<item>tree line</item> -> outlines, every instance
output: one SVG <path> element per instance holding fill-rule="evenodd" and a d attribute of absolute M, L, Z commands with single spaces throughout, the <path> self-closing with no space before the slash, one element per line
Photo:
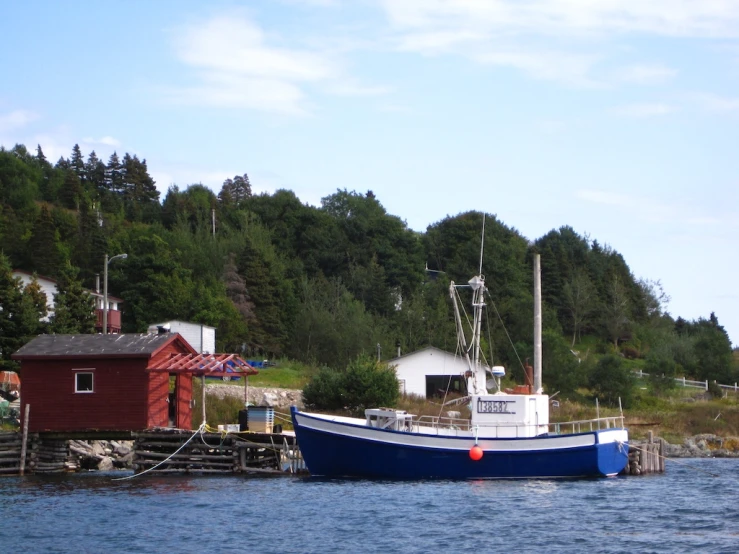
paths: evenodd
<path fill-rule="evenodd" d="M 145 160 L 134 155 L 113 153 L 105 164 L 93 151 L 85 157 L 76 144 L 68 157 L 51 164 L 38 146 L 34 155 L 20 144 L 11 149 L 0 148 L 0 331 L 3 363 L 7 365 L 13 349 L 39 332 L 92 332 L 88 321 L 75 309 L 58 309 L 52 321 L 37 323 L 43 304 L 33 289 L 22 290 L 9 273 L 12 267 L 56 279 L 62 283 L 61 306 L 88 302 L 81 288 L 93 288 L 96 274 L 102 274 L 104 255 L 129 254 L 109 266 L 109 293 L 124 299 L 122 332 L 144 332 L 150 323 L 175 318 L 217 327 L 218 349 L 250 356 L 285 356 L 323 366 L 345 369 L 360 353 L 380 353 L 386 359 L 430 345 L 451 351 L 456 347 L 453 319 L 447 292 L 449 281 L 465 282 L 478 271 L 483 213 L 472 211 L 444 218 L 420 233 L 411 230 L 401 218 L 388 213 L 373 193 L 339 190 L 325 197 L 318 208 L 304 204 L 291 190 L 253 195 L 247 173 L 226 180 L 218 194 L 203 185 L 171 186 L 161 201 Z M 483 271 L 490 292 L 489 321 L 483 342 L 488 357 L 520 374 L 523 358 L 532 356 L 533 299 L 532 254 L 541 253 L 546 357 L 551 386 L 573 388 L 577 369 L 567 370 L 589 356 L 608 354 L 655 364 L 661 372 L 731 382 L 737 378 L 729 337 L 714 315 L 695 321 L 676 320 L 665 310 L 667 298 L 658 281 L 636 279 L 620 253 L 565 226 L 531 242 L 492 214 L 486 216 Z"/>

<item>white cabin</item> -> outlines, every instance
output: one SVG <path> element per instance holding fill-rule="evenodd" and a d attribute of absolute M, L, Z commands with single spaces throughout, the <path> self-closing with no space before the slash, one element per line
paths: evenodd
<path fill-rule="evenodd" d="M 173 320 L 160 323 L 151 324 L 146 331 L 149 333 L 156 333 L 160 332 L 160 328 L 173 333 L 179 333 L 198 353 L 205 354 L 211 354 L 215 353 L 215 332 L 216 328 L 201 324 Z"/>
<path fill-rule="evenodd" d="M 548 432 L 549 414 L 549 397 L 545 395 L 492 394 L 474 397 L 470 406 L 472 427 L 479 427 L 480 436 L 495 438 L 513 438 L 534 437 Z"/>
<path fill-rule="evenodd" d="M 437 348 L 429 346 L 420 350 L 387 361 L 388 365 L 395 368 L 396 374 L 400 384 L 400 392 L 404 394 L 414 394 L 425 398 L 433 396 L 443 396 L 445 391 L 452 393 L 466 394 L 466 387 L 464 374 L 468 367 L 466 361 L 461 357 Z"/>

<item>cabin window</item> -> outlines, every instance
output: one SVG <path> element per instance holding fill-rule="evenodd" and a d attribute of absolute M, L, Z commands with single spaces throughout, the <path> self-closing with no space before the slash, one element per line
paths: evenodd
<path fill-rule="evenodd" d="M 93 393 L 93 372 L 76 372 L 75 377 L 75 393 Z"/>

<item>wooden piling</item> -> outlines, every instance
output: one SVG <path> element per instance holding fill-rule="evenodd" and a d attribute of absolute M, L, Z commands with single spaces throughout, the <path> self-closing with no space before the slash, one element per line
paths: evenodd
<path fill-rule="evenodd" d="M 660 438 L 655 439 L 652 431 L 649 430 L 646 441 L 632 441 L 629 445 L 629 450 L 628 461 L 621 475 L 643 475 L 655 473 L 663 473 L 665 470 L 665 441 Z"/>
<path fill-rule="evenodd" d="M 23 427 L 23 432 L 22 445 L 21 449 L 19 474 L 22 476 L 24 475 L 25 469 L 28 433 L 29 414 L 30 410 L 30 404 L 25 404 L 25 411 Z"/>

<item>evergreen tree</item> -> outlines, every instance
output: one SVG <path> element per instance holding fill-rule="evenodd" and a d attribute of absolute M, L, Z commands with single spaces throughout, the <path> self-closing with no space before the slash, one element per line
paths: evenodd
<path fill-rule="evenodd" d="M 124 178 L 125 170 L 115 150 L 111 155 L 105 169 L 105 181 L 104 179 L 105 188 L 109 191 L 116 194 L 122 194 L 124 187 Z"/>
<path fill-rule="evenodd" d="M 36 273 L 34 273 L 32 277 L 32 281 L 25 286 L 23 290 L 24 295 L 28 298 L 34 308 L 35 313 L 38 314 L 39 320 L 45 318 L 48 314 L 48 299 L 46 294 L 42 289 L 38 281 Z M 38 333 L 42 333 L 40 329 Z"/>
<path fill-rule="evenodd" d="M 78 269 L 68 264 L 62 271 L 57 281 L 57 292 L 54 296 L 54 312 L 50 319 L 49 332 L 59 334 L 91 334 L 95 332 L 96 314 L 94 310 L 94 302 L 92 296 L 84 290 L 81 282 L 78 278 Z"/>
<path fill-rule="evenodd" d="M 5 370 L 18 370 L 19 364 L 11 359 L 11 355 L 32 338 L 39 331 L 39 321 L 41 314 L 35 309 L 33 299 L 23 294 L 21 279 L 13 277 L 9 259 L 0 252 L 0 367 Z"/>
<path fill-rule="evenodd" d="M 59 192 L 59 199 L 66 208 L 77 210 L 78 211 L 82 196 L 82 187 L 79 176 L 75 171 L 70 169 L 66 171 L 64 181 Z"/>
<path fill-rule="evenodd" d="M 102 195 L 106 189 L 105 182 L 105 175 L 106 169 L 105 165 L 97 156 L 94 149 L 90 154 L 85 165 L 85 182 L 89 184 L 98 195 Z"/>
<path fill-rule="evenodd" d="M 70 168 L 74 171 L 78 178 L 81 183 L 85 181 L 86 177 L 86 172 L 84 159 L 82 153 L 78 144 L 75 144 L 72 151 L 72 154 L 69 160 Z"/>
<path fill-rule="evenodd" d="M 159 193 L 155 186 L 155 182 L 149 174 L 145 159 L 140 161 L 136 155 L 131 156 L 126 152 L 122 164 L 124 169 L 123 190 L 124 203 L 127 217 L 132 220 L 139 221 L 146 219 L 145 215 L 151 216 L 154 207 L 159 208 Z"/>
<path fill-rule="evenodd" d="M 245 172 L 243 176 L 236 175 L 233 179 L 225 179 L 218 197 L 222 204 L 240 206 L 246 200 L 252 196 L 252 191 L 248 175 Z"/>
<path fill-rule="evenodd" d="M 32 228 L 28 244 L 29 257 L 33 270 L 43 275 L 50 276 L 58 275 L 64 261 L 64 256 L 58 232 L 54 223 L 52 215 L 47 205 L 42 205 L 41 209 Z"/>
<path fill-rule="evenodd" d="M 55 169 L 63 170 L 67 170 L 72 168 L 70 162 L 62 156 L 61 156 L 55 165 Z"/>
<path fill-rule="evenodd" d="M 96 274 L 100 274 L 102 270 L 101 261 L 107 251 L 107 241 L 100 224 L 99 213 L 86 201 L 81 203 L 81 207 L 78 217 L 78 224 L 74 249 L 72 253 L 72 261 L 74 265 L 80 268 L 80 277 L 83 282 L 91 282 Z"/>
<path fill-rule="evenodd" d="M 49 165 L 49 163 L 41 148 L 40 144 L 37 144 L 37 151 L 36 158 L 40 164 L 44 166 Z"/>

